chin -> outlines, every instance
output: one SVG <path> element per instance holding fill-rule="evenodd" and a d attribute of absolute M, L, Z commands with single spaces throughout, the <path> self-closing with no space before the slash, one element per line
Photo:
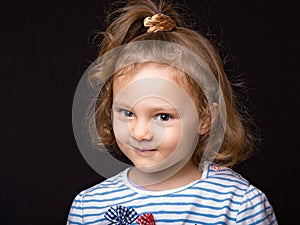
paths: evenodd
<path fill-rule="evenodd" d="M 135 168 L 142 172 L 151 174 L 152 173 L 153 173 L 159 172 L 163 169 L 156 166 L 150 166 L 136 165 Z"/>
<path fill-rule="evenodd" d="M 151 165 L 149 162 L 144 164 L 140 163 L 135 164 L 135 166 L 138 170 L 142 172 L 151 174 L 168 170 L 174 170 L 174 172 L 178 170 L 178 167 L 174 165 L 178 163 L 172 163 L 167 160 L 162 160 L 162 161 L 155 163 L 152 162 Z M 169 171 L 169 172 L 173 173 L 170 171 Z"/>

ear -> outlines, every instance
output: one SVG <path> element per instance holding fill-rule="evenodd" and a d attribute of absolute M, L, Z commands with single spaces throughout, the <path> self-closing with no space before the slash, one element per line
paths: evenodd
<path fill-rule="evenodd" d="M 210 130 L 216 118 L 218 110 L 218 104 L 216 103 L 214 103 L 210 106 L 212 107 L 208 106 L 207 107 L 202 113 L 200 120 L 199 129 L 198 131 L 200 135 L 204 135 L 208 133 Z"/>

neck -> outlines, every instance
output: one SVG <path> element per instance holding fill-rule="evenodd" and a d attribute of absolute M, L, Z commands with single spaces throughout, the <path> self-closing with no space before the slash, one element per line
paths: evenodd
<path fill-rule="evenodd" d="M 181 187 L 186 185 L 201 178 L 202 174 L 194 163 L 190 160 L 184 165 L 175 165 L 172 167 L 159 172 L 151 173 L 144 172 L 140 170 L 135 167 L 129 172 L 129 177 L 134 183 L 147 189 L 153 191 L 159 191 L 172 189 Z M 178 170 L 174 170 L 174 166 L 176 166 Z"/>

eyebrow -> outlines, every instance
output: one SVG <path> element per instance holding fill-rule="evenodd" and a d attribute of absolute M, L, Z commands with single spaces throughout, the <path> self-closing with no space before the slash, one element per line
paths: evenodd
<path fill-rule="evenodd" d="M 156 111 L 171 111 L 175 113 L 178 113 L 180 109 L 176 109 L 176 108 L 166 104 L 160 104 L 157 106 L 153 106 L 152 105 L 151 110 Z M 124 102 L 114 102 L 113 105 L 117 107 L 123 107 L 128 109 L 132 109 L 133 108 L 126 103 Z"/>
<path fill-rule="evenodd" d="M 178 113 L 178 110 L 176 108 L 168 106 L 158 105 L 160 106 L 155 106 L 151 107 L 151 110 L 156 111 L 170 111 Z"/>
<path fill-rule="evenodd" d="M 131 107 L 127 104 L 123 102 L 113 102 L 113 105 L 112 106 L 120 107 L 124 107 L 130 109 L 131 108 L 133 107 Z"/>

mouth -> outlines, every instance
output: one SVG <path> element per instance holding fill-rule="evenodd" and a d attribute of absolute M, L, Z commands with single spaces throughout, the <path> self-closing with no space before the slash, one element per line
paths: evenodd
<path fill-rule="evenodd" d="M 135 150 L 143 152 L 152 151 L 156 151 L 156 149 L 144 149 L 136 148 L 132 148 Z"/>
<path fill-rule="evenodd" d="M 154 149 L 146 149 L 142 148 L 132 147 L 132 149 L 139 153 L 146 154 L 150 154 L 158 150 Z"/>

